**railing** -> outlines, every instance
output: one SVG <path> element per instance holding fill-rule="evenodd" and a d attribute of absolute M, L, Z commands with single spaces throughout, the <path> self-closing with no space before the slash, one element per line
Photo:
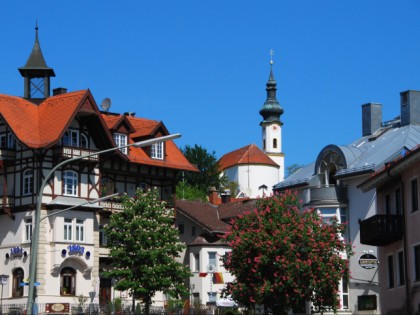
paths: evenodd
<path fill-rule="evenodd" d="M 101 201 L 99 202 L 99 206 L 103 207 L 104 211 L 108 211 L 112 212 L 121 211 L 123 210 L 123 206 L 121 201 L 119 200 L 107 200 L 105 201 Z"/>
<path fill-rule="evenodd" d="M 91 150 L 83 148 L 75 147 L 69 147 L 65 146 L 63 147 L 59 147 L 54 149 L 54 157 L 62 159 L 68 159 L 78 157 L 85 155 L 90 154 L 97 152 L 97 150 Z M 94 156 L 87 157 L 83 160 L 96 162 L 100 160 L 98 155 L 92 155 Z"/>
<path fill-rule="evenodd" d="M 14 203 L 15 199 L 13 195 L 3 195 L 1 198 L 1 207 L 4 208 L 9 208 L 14 206 Z"/>
<path fill-rule="evenodd" d="M 0 151 L 0 160 L 14 160 L 16 155 L 15 151 L 10 149 L 1 148 Z"/>
<path fill-rule="evenodd" d="M 402 239 L 403 235 L 403 215 L 374 215 L 374 216 L 359 222 L 360 226 L 360 242 L 363 244 L 377 246 L 384 246 Z"/>
<path fill-rule="evenodd" d="M 338 203 L 348 203 L 347 192 L 347 186 L 339 186 L 331 185 L 329 186 L 323 186 L 309 187 L 304 190 L 303 197 L 303 203 L 306 204 L 333 203 L 331 202 Z"/>

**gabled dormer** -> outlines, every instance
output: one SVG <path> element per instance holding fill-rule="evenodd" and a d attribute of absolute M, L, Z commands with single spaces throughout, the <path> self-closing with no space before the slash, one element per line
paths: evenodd
<path fill-rule="evenodd" d="M 128 144 L 129 144 L 129 135 L 135 132 L 135 129 L 128 118 L 129 117 L 127 116 L 132 114 L 126 113 L 126 114 L 119 117 L 110 129 L 111 132 L 115 143 L 115 146 L 119 147 L 120 146 L 124 146 Z M 126 146 L 125 148 L 121 148 L 120 151 L 124 154 L 128 155 L 128 149 Z"/>

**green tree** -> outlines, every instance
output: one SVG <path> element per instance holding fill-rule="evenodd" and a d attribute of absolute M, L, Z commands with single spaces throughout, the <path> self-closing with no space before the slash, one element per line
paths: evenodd
<path fill-rule="evenodd" d="M 271 309 L 274 314 L 286 314 L 290 309 L 298 307 L 306 301 L 312 302 L 316 312 L 321 312 L 327 309 L 337 310 L 339 306 L 338 291 L 338 286 L 341 279 L 348 276 L 348 263 L 347 259 L 351 253 L 351 247 L 345 243 L 342 237 L 344 226 L 334 219 L 326 223 L 313 209 L 301 211 L 296 196 L 288 191 L 287 193 L 258 200 L 256 210 L 244 214 L 232 222 L 230 229 L 224 237 L 233 250 L 223 257 L 225 268 L 235 276 L 235 280 L 227 285 L 224 293 L 231 296 L 235 300 L 250 308 L 256 305 L 264 305 L 266 309 Z"/>
<path fill-rule="evenodd" d="M 177 199 L 199 201 L 204 203 L 207 199 L 207 193 L 199 189 L 199 188 L 195 186 L 191 186 L 182 181 L 177 184 L 176 189 L 176 193 Z"/>
<path fill-rule="evenodd" d="M 226 176 L 221 176 L 221 172 L 219 169 L 218 161 L 215 155 L 215 151 L 211 152 L 199 145 L 195 144 L 194 147 L 187 145 L 183 148 L 180 149 L 190 163 L 195 164 L 200 172 L 187 172 L 183 174 L 183 177 L 180 177 L 179 180 L 184 180 L 188 186 L 195 187 L 207 194 L 210 187 L 215 187 L 219 189 L 227 184 Z"/>
<path fill-rule="evenodd" d="M 112 270 L 106 273 L 106 276 L 116 279 L 116 290 L 128 290 L 130 294 L 136 297 L 142 297 L 145 304 L 144 314 L 148 315 L 152 298 L 156 292 L 161 291 L 172 296 L 179 297 L 189 294 L 184 282 L 190 275 L 189 269 L 181 263 L 177 262 L 176 259 L 185 247 L 179 240 L 179 233 L 173 224 L 173 210 L 166 207 L 165 202 L 158 200 L 158 195 L 156 190 L 145 192 L 138 189 L 134 197 L 123 196 L 123 211 L 111 215 L 109 223 L 105 228 L 113 266 Z"/>

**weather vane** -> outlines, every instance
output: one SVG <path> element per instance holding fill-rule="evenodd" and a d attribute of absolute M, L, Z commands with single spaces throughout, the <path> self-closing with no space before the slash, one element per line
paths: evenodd
<path fill-rule="evenodd" d="M 274 51 L 272 48 L 269 53 L 270 55 L 270 64 L 271 66 L 274 62 L 273 59 Z"/>

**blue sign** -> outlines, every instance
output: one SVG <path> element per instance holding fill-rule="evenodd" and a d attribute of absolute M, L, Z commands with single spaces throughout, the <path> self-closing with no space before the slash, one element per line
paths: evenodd
<path fill-rule="evenodd" d="M 84 251 L 85 248 L 82 246 L 78 245 L 74 244 L 76 245 L 71 245 L 67 246 L 69 253 L 70 254 L 76 254 L 83 255 Z"/>

